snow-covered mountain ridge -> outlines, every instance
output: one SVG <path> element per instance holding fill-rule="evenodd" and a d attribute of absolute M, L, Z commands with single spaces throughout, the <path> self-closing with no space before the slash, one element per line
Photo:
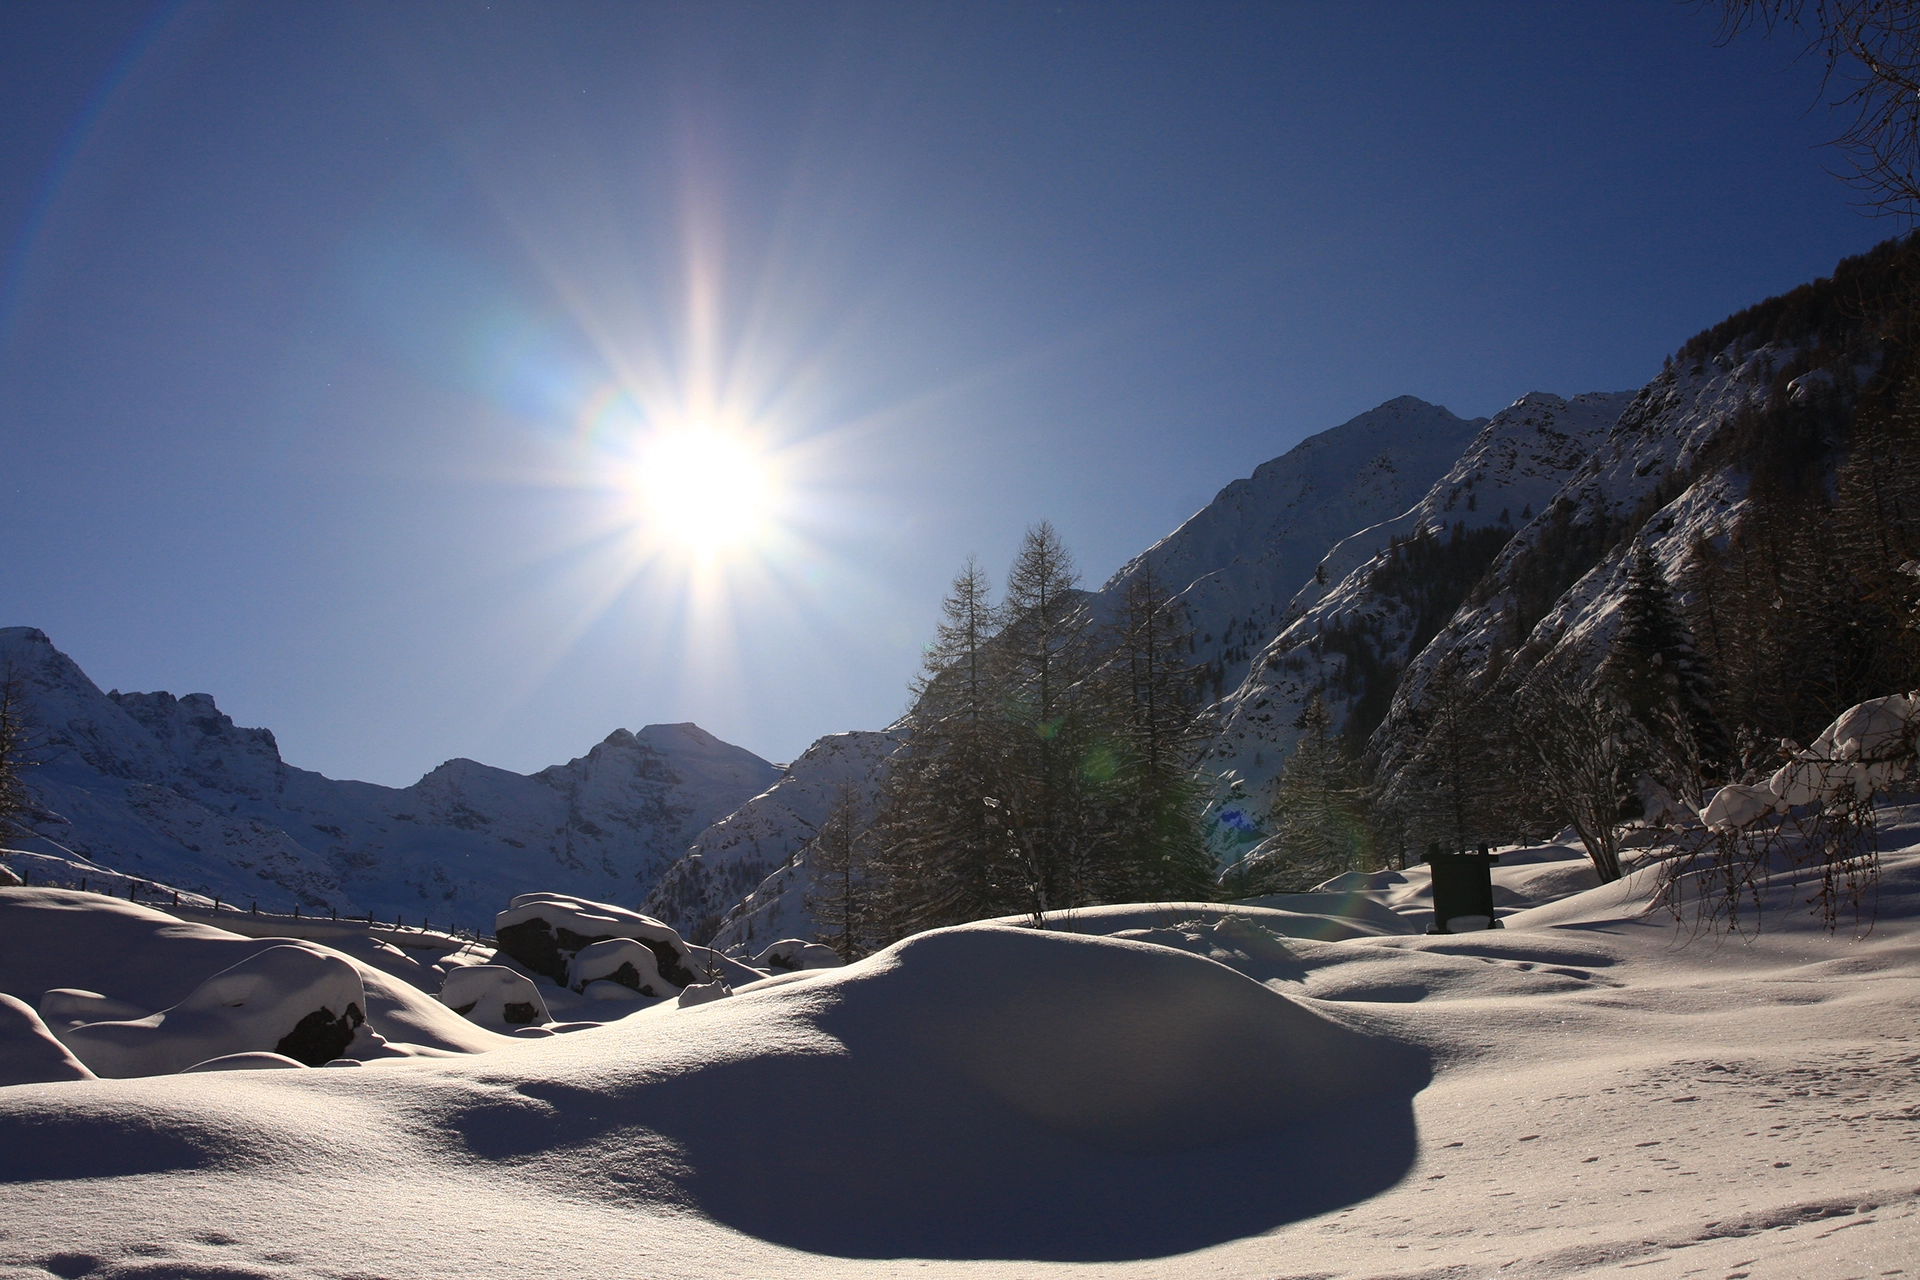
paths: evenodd
<path fill-rule="evenodd" d="M 1358 715 L 1363 733 L 1380 719 L 1402 671 L 1459 603 L 1428 574 L 1425 582 L 1390 573 L 1395 544 L 1422 534 L 1478 560 L 1473 542 L 1491 549 L 1512 529 L 1530 522 L 1568 478 L 1584 465 L 1633 398 L 1633 393 L 1591 393 L 1567 399 L 1537 391 L 1521 397 L 1484 424 L 1443 475 L 1406 511 L 1342 538 L 1322 559 L 1325 581 L 1310 573 L 1288 604 L 1289 623 L 1265 643 L 1242 682 L 1217 707 L 1219 730 L 1208 754 L 1209 767 L 1234 772 L 1256 809 L 1264 808 L 1270 785 L 1299 735 L 1294 723 L 1315 694 L 1326 700 L 1337 731 Z"/>
<path fill-rule="evenodd" d="M 1195 633 L 1194 663 L 1213 669 L 1216 698 L 1244 680 L 1253 654 L 1284 624 L 1288 605 L 1332 549 L 1349 534 L 1402 514 L 1445 472 L 1488 420 L 1459 418 L 1441 407 L 1405 395 L 1304 440 L 1283 455 L 1258 466 L 1249 478 L 1235 480 L 1176 530 L 1122 567 L 1095 595 L 1111 606 L 1143 568 L 1150 567 L 1162 588 L 1178 596 Z"/>
<path fill-rule="evenodd" d="M 270 731 L 237 727 L 206 694 L 104 693 L 38 629 L 0 628 L 0 662 L 22 678 L 41 737 L 42 764 L 27 773 L 35 833 L 109 867 L 227 898 L 354 914 L 407 915 L 483 929 L 514 893 L 543 889 L 613 900 L 636 901 L 702 830 L 778 779 L 776 767 L 687 723 L 615 731 L 580 758 L 525 776 L 460 758 L 442 764 L 407 789 L 331 779 L 285 764 Z"/>

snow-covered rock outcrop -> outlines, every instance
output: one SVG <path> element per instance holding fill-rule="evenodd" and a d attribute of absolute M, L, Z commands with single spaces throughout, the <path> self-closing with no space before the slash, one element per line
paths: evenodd
<path fill-rule="evenodd" d="M 205 1032 L 206 1058 L 250 1048 L 271 1051 L 310 1014 L 327 1007 L 336 1023 L 356 1003 L 362 1016 L 344 1056 L 360 1059 L 481 1052 L 514 1042 L 475 1026 L 408 981 L 357 958 L 316 943 L 246 937 L 96 894 L 45 888 L 0 888 L 0 991 L 38 1008 L 40 1018 L 63 1043 L 80 1027 L 151 1020 L 157 1010 L 181 1015 L 143 1029 L 88 1033 L 75 1056 L 87 1063 L 93 1042 L 112 1040 L 101 1052 L 123 1062 L 121 1040 L 150 1045 Z M 275 1010 L 257 1029 L 264 1042 L 228 1049 L 218 1025 L 231 1020 L 249 1022 L 264 1008 Z M 264 970 L 249 971 L 245 964 L 270 951 L 299 951 L 301 958 L 276 957 Z M 152 1060 L 192 1065 L 169 1047 Z M 231 982 L 202 986 L 225 971 L 234 971 Z M 358 1000 L 346 976 L 349 969 L 358 985 Z M 288 1013 L 297 1014 L 285 1027 L 278 1024 Z M 238 994 L 238 1006 L 221 1002 Z M 315 1003 L 298 1007 L 311 994 Z"/>
<path fill-rule="evenodd" d="M 689 724 L 648 726 L 637 734 L 618 729 L 581 758 L 526 776 L 464 760 L 448 761 L 405 789 L 332 779 L 284 764 L 270 731 L 236 727 L 205 694 L 103 693 L 37 629 L 0 628 L 0 658 L 25 680 L 34 714 L 45 736 L 44 762 L 25 779 L 37 808 L 31 826 L 42 837 L 125 873 L 235 900 L 340 912 L 419 915 L 484 929 L 498 902 L 539 886 L 602 899 L 638 900 L 704 829 L 771 785 L 780 774 L 772 765 Z"/>
<path fill-rule="evenodd" d="M 536 1025 L 550 1020 L 546 1005 L 536 984 L 519 971 L 499 965 L 473 965 L 455 969 L 447 975 L 439 994 L 440 1002 L 476 1024 L 498 1031 L 509 1031 L 517 1026 Z"/>
<path fill-rule="evenodd" d="M 1751 825 L 1762 817 L 1818 801 L 1832 803 L 1862 801 L 1908 776 L 1916 761 L 1916 740 L 1920 738 L 1920 696 L 1895 694 L 1858 704 L 1840 715 L 1809 748 L 1793 750 L 1785 763 L 1762 785 L 1728 785 L 1717 790 L 1700 814 L 1702 823 L 1712 830 L 1735 831 Z"/>
<path fill-rule="evenodd" d="M 591 981 L 609 978 L 649 995 L 671 995 L 699 980 L 694 953 L 673 928 L 651 917 L 614 906 L 551 893 L 518 895 L 496 918 L 495 932 L 499 950 L 528 970 L 579 992 Z"/>

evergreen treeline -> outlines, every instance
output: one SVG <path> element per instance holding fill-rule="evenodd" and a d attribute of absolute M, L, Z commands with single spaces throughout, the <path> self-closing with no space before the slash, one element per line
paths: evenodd
<path fill-rule="evenodd" d="M 816 892 L 823 900 L 865 876 L 865 905 L 828 904 L 824 921 L 839 946 L 862 911 L 867 942 L 878 944 L 927 928 L 1004 915 L 1032 916 L 1107 902 L 1206 899 L 1216 891 L 1201 818 L 1210 793 L 1195 773 L 1199 673 L 1187 662 L 1193 644 L 1181 616 L 1149 569 L 1135 575 L 1115 618 L 1097 618 L 1057 531 L 1044 522 L 1028 531 L 997 604 L 987 574 L 971 559 L 954 578 L 906 723 L 908 731 L 854 857 L 860 871 L 815 872 Z"/>

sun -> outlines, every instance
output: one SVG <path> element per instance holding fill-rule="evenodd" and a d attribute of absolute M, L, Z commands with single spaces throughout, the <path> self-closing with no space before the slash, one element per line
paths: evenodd
<path fill-rule="evenodd" d="M 739 432 L 709 425 L 662 431 L 645 444 L 638 460 L 636 479 L 643 519 L 653 533 L 704 557 L 752 544 L 769 527 L 776 490 L 769 457 Z"/>

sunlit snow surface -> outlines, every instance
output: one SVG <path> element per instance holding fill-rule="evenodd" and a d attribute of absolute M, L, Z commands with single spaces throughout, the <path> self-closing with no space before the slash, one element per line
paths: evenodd
<path fill-rule="evenodd" d="M 356 962 L 388 1040 L 487 1050 L 342 1068 L 259 1070 L 0 1088 L 0 1274 L 39 1276 L 892 1276 L 1085 1274 L 1194 1277 L 1632 1275 L 1866 1276 L 1915 1271 L 1920 1229 L 1920 833 L 1906 814 L 1889 813 L 1878 912 L 1869 932 L 1828 934 L 1780 889 L 1756 939 L 1699 937 L 1641 909 L 1654 869 L 1593 889 L 1571 848 L 1509 854 L 1499 871 L 1504 930 L 1427 938 L 1422 870 L 1353 878 L 1332 892 L 1237 908 L 1152 904 L 1080 912 L 1044 934 L 996 923 L 922 936 L 857 966 L 779 977 L 691 1009 L 667 1001 L 599 1028 L 524 1042 L 465 1029 L 429 996 Z M 69 906 L 50 930 L 40 890 L 0 889 L 0 987 L 32 1006 L 49 986 L 84 988 L 141 1008 L 163 1008 L 258 942 L 105 901 Z"/>

